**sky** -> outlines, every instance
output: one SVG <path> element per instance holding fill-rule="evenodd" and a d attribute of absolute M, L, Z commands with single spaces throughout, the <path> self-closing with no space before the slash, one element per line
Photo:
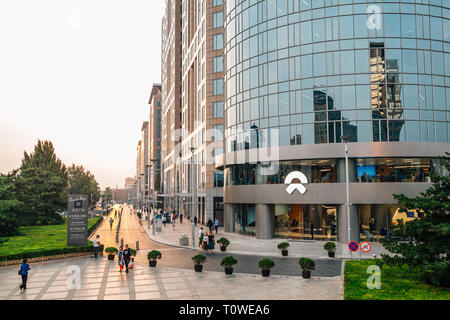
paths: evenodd
<path fill-rule="evenodd" d="M 141 137 L 142 122 L 146 120 L 149 114 L 148 105 L 152 84 L 160 82 L 161 20 L 164 14 L 165 0 L 134 0 L 130 1 L 102 0 L 1 0 L 0 5 L 0 173 L 6 173 L 19 167 L 24 151 L 31 152 L 38 139 L 52 141 L 58 157 L 69 167 L 72 163 L 82 165 L 94 174 L 102 189 L 107 186 L 123 188 L 125 177 L 135 176 L 137 144 Z"/>

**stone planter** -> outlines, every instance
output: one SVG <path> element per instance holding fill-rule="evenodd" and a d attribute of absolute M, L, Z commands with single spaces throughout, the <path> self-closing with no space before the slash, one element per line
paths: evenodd
<path fill-rule="evenodd" d="M 112 254 L 108 254 L 108 259 L 109 261 L 113 261 L 115 259 L 115 255 L 114 254 L 110 255 Z"/>
<path fill-rule="evenodd" d="M 195 272 L 202 272 L 203 268 L 203 265 L 194 265 L 194 268 Z"/>
<path fill-rule="evenodd" d="M 225 274 L 228 275 L 232 275 L 233 273 L 233 268 L 231 267 L 226 267 L 225 270 Z"/>
<path fill-rule="evenodd" d="M 288 255 L 288 250 L 282 250 L 282 255 L 283 257 L 287 257 Z"/>
<path fill-rule="evenodd" d="M 333 251 L 328 251 L 328 255 L 330 258 L 334 258 L 335 256 L 335 252 Z"/>
<path fill-rule="evenodd" d="M 227 247 L 225 246 L 221 246 L 220 248 L 221 252 L 226 252 Z"/>
<path fill-rule="evenodd" d="M 310 279 L 311 277 L 311 271 L 308 271 L 302 270 L 302 277 L 305 279 Z"/>
<path fill-rule="evenodd" d="M 263 268 L 261 271 L 262 276 L 265 277 L 269 277 L 270 275 L 270 269 L 264 270 Z"/>
<path fill-rule="evenodd" d="M 157 263 L 157 261 L 155 260 L 149 260 L 149 267 L 156 267 Z"/>

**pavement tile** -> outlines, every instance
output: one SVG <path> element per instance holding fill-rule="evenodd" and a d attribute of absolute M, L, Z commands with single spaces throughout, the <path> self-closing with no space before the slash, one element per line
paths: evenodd
<path fill-rule="evenodd" d="M 136 299 L 139 300 L 148 300 L 157 299 L 161 299 L 161 296 L 159 291 L 155 292 L 136 292 Z"/>
<path fill-rule="evenodd" d="M 120 294 L 118 295 L 125 294 L 129 294 L 129 288 L 127 287 L 119 287 L 117 288 L 106 288 L 105 291 L 105 295 L 115 295 Z"/>
<path fill-rule="evenodd" d="M 104 296 L 104 300 L 130 300 L 129 294 L 118 294 L 114 295 L 106 295 Z"/>
<path fill-rule="evenodd" d="M 67 296 L 68 292 L 56 292 L 54 293 L 47 293 L 42 296 L 41 300 L 52 300 L 61 298 L 65 298 Z"/>
<path fill-rule="evenodd" d="M 99 289 L 89 289 L 87 290 L 76 290 L 74 296 L 75 297 L 82 297 L 91 296 L 95 296 L 95 298 L 97 298 L 99 291 Z"/>

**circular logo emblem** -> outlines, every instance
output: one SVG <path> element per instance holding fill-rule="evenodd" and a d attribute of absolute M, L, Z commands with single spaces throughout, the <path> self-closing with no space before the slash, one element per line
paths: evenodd
<path fill-rule="evenodd" d="M 350 251 L 354 252 L 358 251 L 359 247 L 358 243 L 354 241 L 353 241 L 349 243 L 348 247 Z"/>
<path fill-rule="evenodd" d="M 371 244 L 368 242 L 362 242 L 360 246 L 362 252 L 367 253 L 369 253 L 371 250 Z"/>

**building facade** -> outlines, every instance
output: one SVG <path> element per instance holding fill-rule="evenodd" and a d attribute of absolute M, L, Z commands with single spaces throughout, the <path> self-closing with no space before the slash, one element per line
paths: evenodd
<path fill-rule="evenodd" d="M 154 205 L 158 205 L 158 194 L 163 194 L 161 179 L 161 124 L 162 126 L 161 119 L 161 84 L 154 84 L 151 93 L 149 101 L 149 136 L 148 149 L 149 153 L 148 157 L 149 161 L 149 172 L 148 170 L 149 178 L 149 197 Z"/>
<path fill-rule="evenodd" d="M 161 76 L 162 84 L 161 93 L 162 97 L 161 118 L 162 123 L 161 132 L 162 139 L 161 144 L 161 165 L 163 194 L 159 196 L 163 198 L 163 206 L 168 210 L 172 210 L 178 206 L 178 200 L 177 195 L 180 191 L 180 172 L 179 159 L 181 156 L 178 145 L 180 141 L 181 119 L 181 105 L 182 83 L 181 79 L 182 67 L 181 49 L 182 35 L 182 0 L 166 0 L 166 12 L 162 22 L 162 35 Z"/>
<path fill-rule="evenodd" d="M 450 150 L 450 3 L 442 0 L 374 2 L 338 0 L 257 0 L 253 1 L 227 0 L 224 13 L 225 27 L 225 154 L 218 158 L 216 167 L 225 171 L 225 230 L 264 239 L 275 238 L 313 239 L 347 241 L 383 237 L 398 217 L 398 205 L 392 194 L 417 195 L 431 186 L 431 175 L 442 170 L 437 157 Z M 348 164 L 349 198 L 347 203 L 345 146 L 348 141 Z"/>
<path fill-rule="evenodd" d="M 218 218 L 223 223 L 223 172 L 215 169 L 214 157 L 223 153 L 223 126 L 224 122 L 223 111 L 224 100 L 223 69 L 223 2 L 216 0 L 212 1 L 200 0 L 194 1 L 184 0 L 182 9 L 182 124 L 180 150 L 181 154 L 181 205 L 184 211 L 190 216 L 192 191 L 192 172 L 196 172 L 194 182 L 198 197 L 196 200 L 198 221 L 203 224 L 209 219 Z M 194 165 L 195 171 L 191 170 Z"/>

